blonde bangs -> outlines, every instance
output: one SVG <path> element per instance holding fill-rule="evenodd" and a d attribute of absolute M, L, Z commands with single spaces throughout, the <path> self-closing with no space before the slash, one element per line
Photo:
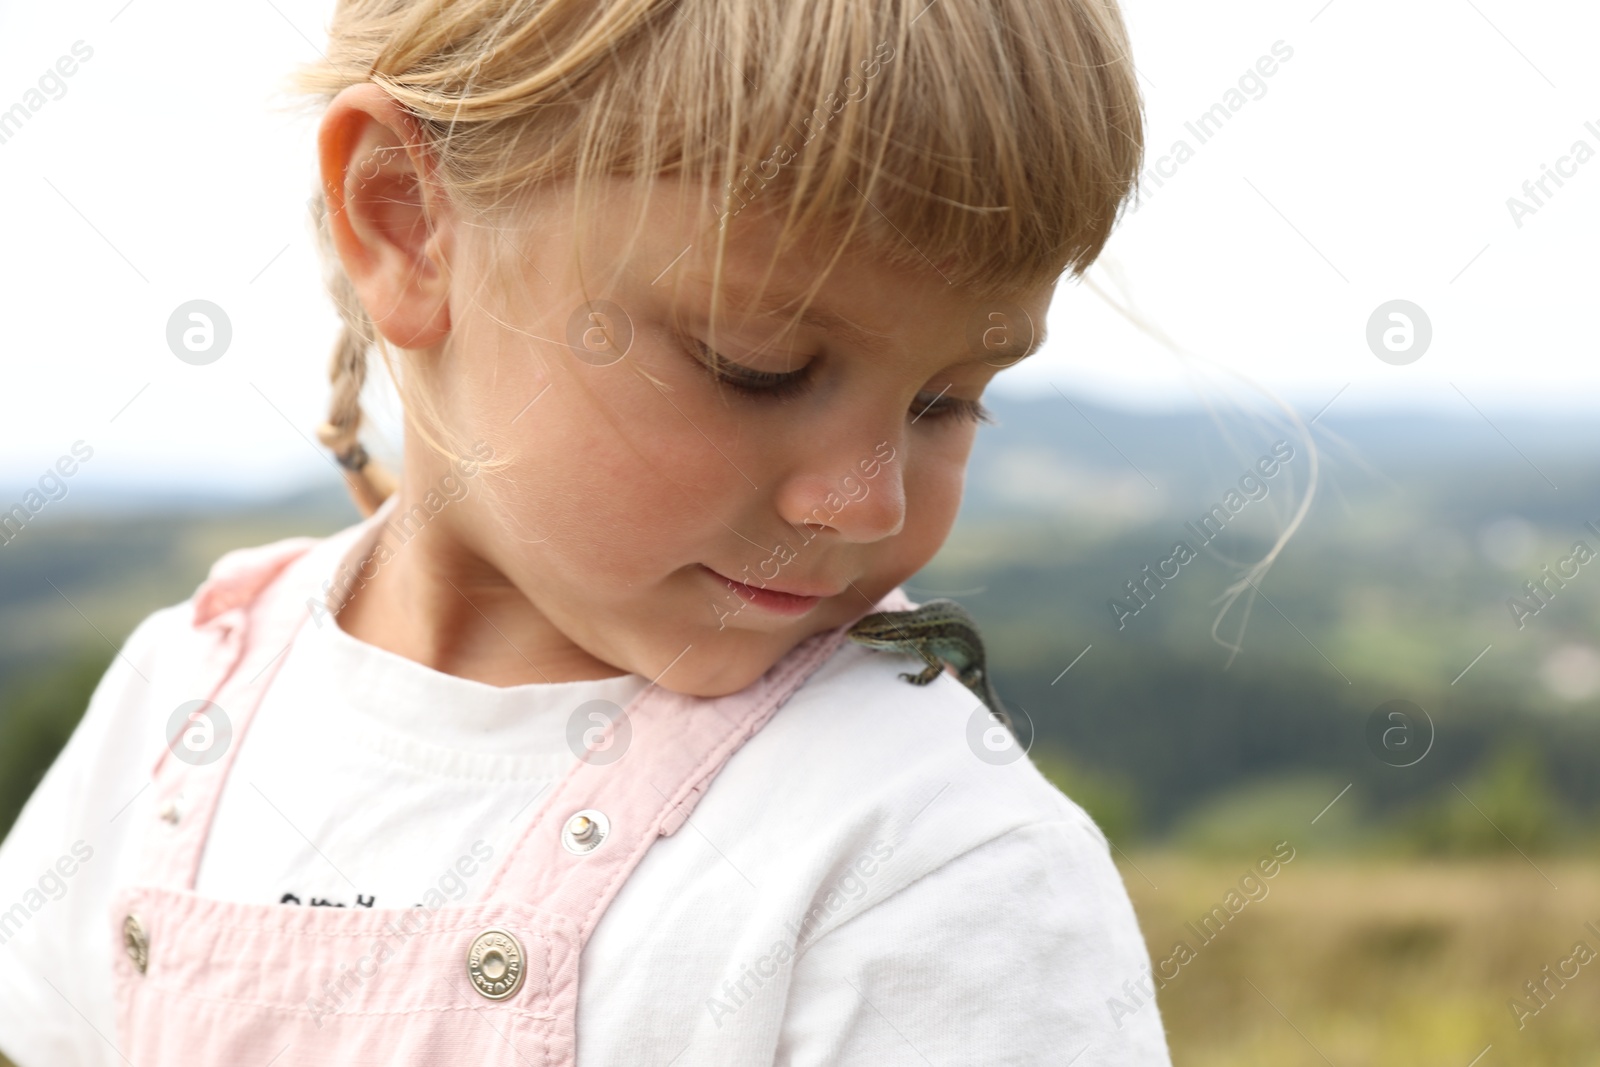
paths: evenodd
<path fill-rule="evenodd" d="M 785 235 L 858 232 L 867 249 L 893 266 L 936 267 L 948 281 L 987 296 L 1085 269 L 1098 255 L 1136 181 L 1142 154 L 1141 105 L 1116 6 L 1099 0 L 815 0 L 805 3 L 730 3 L 725 0 L 429 0 L 348 0 L 336 10 L 327 58 L 300 72 L 295 87 L 328 100 L 348 84 L 371 79 L 422 120 L 451 191 L 486 216 L 550 179 L 572 179 L 582 191 L 598 176 L 674 176 L 717 191 L 720 215 L 731 218 L 751 206 L 783 213 Z"/>

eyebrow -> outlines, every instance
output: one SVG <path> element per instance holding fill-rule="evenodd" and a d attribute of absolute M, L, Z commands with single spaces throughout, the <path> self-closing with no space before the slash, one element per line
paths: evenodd
<path fill-rule="evenodd" d="M 798 300 L 798 296 L 780 292 L 765 292 L 758 300 L 752 291 L 738 285 L 723 282 L 722 293 L 741 315 L 774 317 L 791 316 L 797 324 L 815 329 L 869 351 L 876 350 L 889 335 L 870 330 L 836 313 L 814 303 L 794 318 L 791 308 Z M 705 287 L 710 289 L 710 283 L 706 280 Z"/>
<path fill-rule="evenodd" d="M 870 330 L 826 308 L 813 304 L 796 318 L 797 323 L 823 332 L 868 352 L 876 352 L 890 335 Z M 750 290 L 725 282 L 722 287 L 723 294 L 739 307 L 739 313 L 746 315 L 777 316 L 786 313 L 797 300 L 796 296 L 770 292 L 756 300 Z M 954 366 L 968 366 L 991 363 L 997 359 L 1006 360 L 1005 366 L 1012 366 L 1039 351 L 1048 337 L 1044 324 L 1038 324 L 1032 342 L 1025 350 L 1012 354 L 1016 346 L 1000 347 L 987 354 L 960 361 Z"/>

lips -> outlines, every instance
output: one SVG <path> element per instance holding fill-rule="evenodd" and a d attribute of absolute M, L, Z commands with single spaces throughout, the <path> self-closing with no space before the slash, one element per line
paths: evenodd
<path fill-rule="evenodd" d="M 741 599 L 753 605 L 785 613 L 796 613 L 808 610 L 823 599 L 838 595 L 838 591 L 829 591 L 817 586 L 806 587 L 802 586 L 783 589 L 772 586 L 756 586 L 734 580 L 701 563 L 701 568 L 719 583 L 733 592 Z"/>

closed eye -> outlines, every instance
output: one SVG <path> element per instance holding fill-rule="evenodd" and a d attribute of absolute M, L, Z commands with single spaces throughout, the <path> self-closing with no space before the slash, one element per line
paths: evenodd
<path fill-rule="evenodd" d="M 715 351 L 697 339 L 691 343 L 699 355 L 694 361 L 717 382 L 755 400 L 781 402 L 802 394 L 807 386 L 809 366 L 790 372 L 770 372 L 744 366 Z M 931 397 L 916 396 L 911 416 L 914 423 L 920 420 L 996 423 L 993 414 L 979 400 L 944 396 L 942 391 Z"/>
<path fill-rule="evenodd" d="M 920 396 L 916 398 L 918 405 L 913 416 L 913 423 L 924 417 L 929 417 L 939 420 L 967 421 L 993 424 L 997 421 L 987 407 L 975 399 L 948 397 L 942 392 L 934 397 L 924 401 Z"/>
<path fill-rule="evenodd" d="M 692 342 L 700 357 L 695 361 L 711 375 L 714 381 L 731 387 L 747 395 L 763 397 L 776 400 L 786 399 L 799 393 L 807 376 L 807 368 L 789 372 L 768 372 L 745 366 L 711 349 L 701 341 Z"/>

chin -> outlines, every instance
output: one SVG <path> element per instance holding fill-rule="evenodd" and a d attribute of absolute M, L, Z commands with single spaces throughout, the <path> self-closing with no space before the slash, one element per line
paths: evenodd
<path fill-rule="evenodd" d="M 699 642 L 665 674 L 661 682 L 664 687 L 680 693 L 703 698 L 714 698 L 739 692 L 758 680 L 796 646 L 813 634 L 832 627 L 837 623 L 820 621 L 801 630 L 779 633 L 765 633 L 749 631 L 723 631 L 704 644 Z"/>
<path fill-rule="evenodd" d="M 660 683 L 664 688 L 693 697 L 707 699 L 725 696 L 741 691 L 760 678 L 782 656 L 756 660 L 746 655 L 737 663 L 687 665 L 687 658 L 671 669 Z"/>

